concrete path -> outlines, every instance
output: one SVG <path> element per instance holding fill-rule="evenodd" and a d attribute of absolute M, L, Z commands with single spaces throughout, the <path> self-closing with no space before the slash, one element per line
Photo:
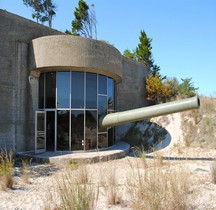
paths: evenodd
<path fill-rule="evenodd" d="M 106 161 L 121 158 L 125 156 L 129 152 L 130 146 L 130 145 L 124 142 L 119 142 L 114 145 L 102 151 L 97 151 L 97 150 L 89 152 L 90 151 L 82 152 L 75 151 L 73 152 L 68 151 L 48 152 L 37 154 L 33 152 L 18 154 L 17 153 L 18 158 L 30 158 L 35 161 L 44 163 L 63 164 L 72 162 L 81 163 L 93 163 L 101 161 Z"/>

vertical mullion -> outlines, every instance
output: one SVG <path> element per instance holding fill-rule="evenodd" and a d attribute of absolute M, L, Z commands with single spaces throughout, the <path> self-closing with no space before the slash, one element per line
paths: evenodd
<path fill-rule="evenodd" d="M 37 119 L 38 111 L 36 111 L 35 114 L 35 152 L 36 154 L 37 146 L 37 134 L 38 136 L 37 131 L 37 126 L 38 120 Z"/>
<path fill-rule="evenodd" d="M 45 104 L 46 106 L 46 72 L 44 72 L 44 101 L 43 108 L 44 110 L 46 108 Z"/>
<path fill-rule="evenodd" d="M 46 132 L 46 128 L 47 130 L 46 123 L 46 111 L 44 111 L 44 148 L 46 152 L 46 135 L 47 137 Z"/>
<path fill-rule="evenodd" d="M 55 120 L 54 118 L 55 122 L 55 133 L 54 136 L 55 134 L 54 141 L 54 150 L 56 153 L 57 149 L 57 110 L 55 110 Z"/>
<path fill-rule="evenodd" d="M 56 86 L 55 90 L 56 88 L 55 93 L 56 100 L 55 103 L 55 108 L 59 108 L 57 106 L 58 97 L 57 99 L 58 95 L 57 93 L 58 91 L 58 86 L 57 88 L 58 84 L 57 82 L 58 80 L 58 72 L 56 72 Z"/>
<path fill-rule="evenodd" d="M 97 88 L 96 86 L 97 92 L 96 91 L 97 97 L 97 150 L 98 148 L 98 94 L 99 84 L 98 86 L 99 82 L 98 83 L 99 78 L 99 77 L 97 73 L 97 81 L 96 79 L 97 83 Z"/>
<path fill-rule="evenodd" d="M 71 70 L 69 75 L 70 79 L 70 86 L 69 101 L 69 149 L 71 152 L 71 136 L 72 132 L 71 127 L 71 81 L 72 83 L 71 74 L 72 76 L 71 72 Z"/>
<path fill-rule="evenodd" d="M 86 133 L 86 72 L 84 72 L 84 140 L 83 138 L 84 142 L 84 150 L 86 150 L 86 135 L 85 137 Z"/>
<path fill-rule="evenodd" d="M 55 114 L 55 143 L 54 147 L 55 149 L 53 150 L 57 151 L 57 122 L 58 124 L 57 119 L 57 111 L 58 105 L 57 107 L 58 97 L 57 99 L 58 95 L 58 86 L 57 88 L 58 84 L 58 81 L 57 83 L 58 77 L 58 72 L 56 72 L 56 100 L 55 104 L 56 108 L 55 106 L 56 109 Z"/>

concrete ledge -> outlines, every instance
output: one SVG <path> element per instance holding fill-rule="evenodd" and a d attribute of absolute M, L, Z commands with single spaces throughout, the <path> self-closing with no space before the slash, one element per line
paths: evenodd
<path fill-rule="evenodd" d="M 76 152 L 77 153 L 69 152 L 59 152 L 61 151 L 55 152 L 47 152 L 39 154 L 36 154 L 32 152 L 29 153 L 17 154 L 17 157 L 23 159 L 27 159 L 25 158 L 31 159 L 37 162 L 43 163 L 62 164 L 66 164 L 71 162 L 82 163 L 94 163 L 102 161 L 107 161 L 124 157 L 129 151 L 130 147 L 130 145 L 124 142 L 119 142 L 103 151 L 88 152 L 84 152 L 80 153 Z"/>
<path fill-rule="evenodd" d="M 117 83 L 121 82 L 122 78 L 122 59 L 123 57 L 118 50 L 111 45 L 104 42 L 92 39 L 69 35 L 57 35 L 53 36 L 46 36 L 32 40 L 31 57 L 31 63 L 32 75 L 37 74 L 37 72 L 69 70 L 84 71 L 98 73 L 106 75 L 112 77 Z"/>

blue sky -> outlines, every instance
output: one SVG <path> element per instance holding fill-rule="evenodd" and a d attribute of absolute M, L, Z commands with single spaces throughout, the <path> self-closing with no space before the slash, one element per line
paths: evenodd
<path fill-rule="evenodd" d="M 144 29 L 148 36 L 153 39 L 152 44 L 152 52 L 155 63 L 161 67 L 161 74 L 170 77 L 175 77 L 180 81 L 181 78 L 192 78 L 195 87 L 199 87 L 199 94 L 216 97 L 216 4 L 216 0 L 123 0 L 85 0 L 89 5 L 94 4 L 96 13 L 98 37 L 99 40 L 105 40 L 112 44 L 122 53 L 127 49 L 131 50 L 135 49 L 139 41 L 140 30 Z M 57 14 L 53 21 L 53 28 L 62 31 L 67 29 L 71 29 L 71 22 L 73 18 L 74 8 L 77 6 L 78 0 L 54 0 L 57 6 Z M 22 0 L 0 0 L 0 8 L 27 18 L 31 20 L 31 9 L 22 4 Z"/>

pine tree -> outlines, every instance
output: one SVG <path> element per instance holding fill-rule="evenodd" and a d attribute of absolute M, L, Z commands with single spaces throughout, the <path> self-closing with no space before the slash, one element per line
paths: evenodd
<path fill-rule="evenodd" d="M 27 7 L 31 7 L 33 9 L 32 18 L 35 19 L 36 17 L 36 21 L 39 22 L 39 21 L 43 23 L 46 22 L 50 23 L 49 24 L 49 27 L 52 27 L 52 23 L 53 17 L 57 14 L 55 13 L 56 7 L 52 0 L 23 0 L 23 2 Z"/>
<path fill-rule="evenodd" d="M 90 5 L 92 6 L 90 8 L 84 0 L 79 0 L 78 5 L 79 6 L 75 8 L 75 10 L 74 14 L 75 18 L 72 22 L 72 32 L 70 32 L 74 35 L 87 37 L 91 38 L 95 37 L 97 40 L 97 31 L 96 26 L 97 20 L 96 22 L 96 17 L 94 9 L 94 5 Z M 68 34 L 68 29 L 67 32 Z"/>

